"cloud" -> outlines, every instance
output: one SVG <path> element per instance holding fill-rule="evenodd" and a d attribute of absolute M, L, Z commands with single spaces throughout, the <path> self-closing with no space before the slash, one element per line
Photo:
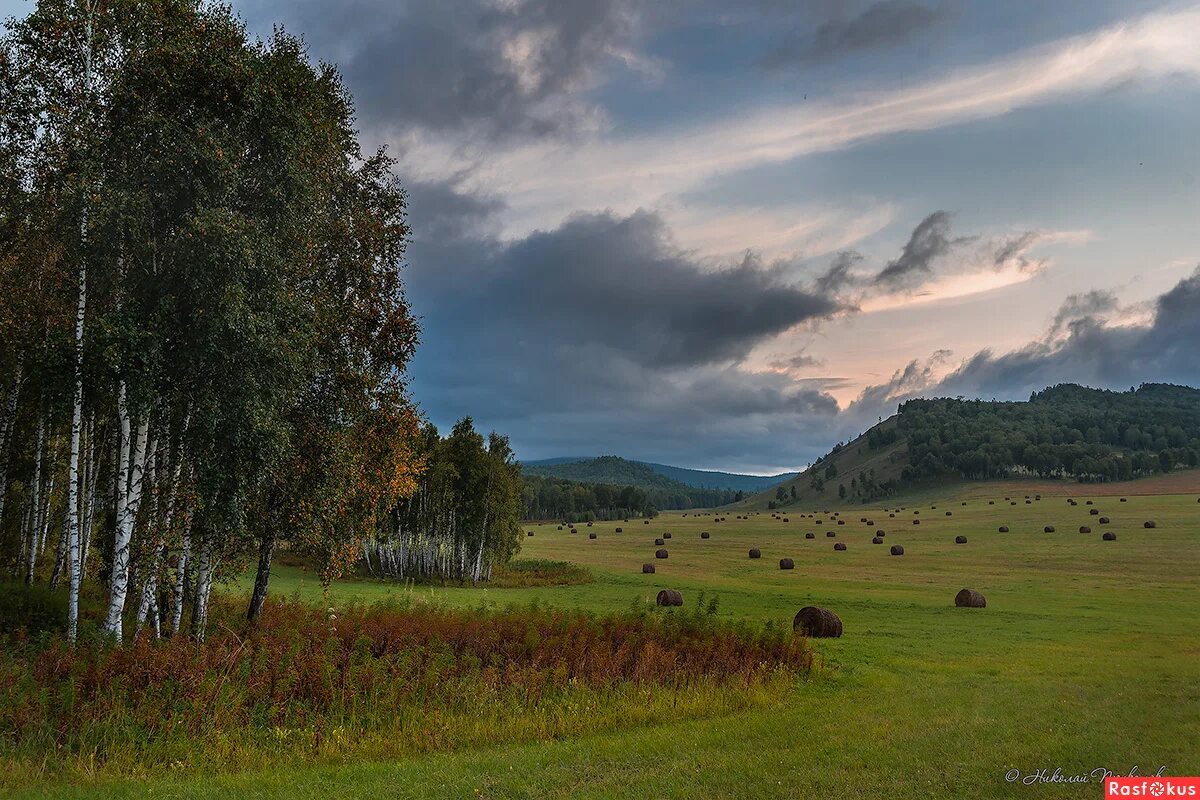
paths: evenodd
<path fill-rule="evenodd" d="M 681 126 L 660 126 L 647 133 L 599 136 L 570 143 L 548 142 L 525 144 L 497 154 L 481 166 L 490 184 L 509 199 L 510 209 L 503 215 L 505 230 L 513 236 L 556 225 L 564 217 L 564 209 L 609 209 L 626 215 L 640 207 L 663 207 L 663 200 L 692 193 L 714 177 L 823 152 L 847 148 L 872 139 L 901 132 L 929 130 L 1002 115 L 1018 109 L 1106 91 L 1134 75 L 1141 81 L 1200 77 L 1200 50 L 1193 45 L 1200 32 L 1200 9 L 1151 15 L 1083 35 L 1066 38 L 904 87 L 881 91 L 843 92 L 825 99 L 776 105 L 738 114 L 736 118 Z M 425 142 L 420 163 L 454 165 L 460 160 L 455 142 Z"/>
<path fill-rule="evenodd" d="M 1200 267 L 1195 271 L 1152 302 L 1152 317 L 1144 323 L 1112 324 L 1109 319 L 1124 311 L 1110 292 L 1094 291 L 1069 297 L 1056 314 L 1046 335 L 1010 352 L 999 354 L 987 349 L 977 352 L 945 375 L 938 369 L 946 363 L 950 353 L 941 350 L 925 362 L 913 360 L 884 384 L 867 387 L 847 411 L 862 418 L 889 411 L 896 403 L 914 397 L 955 396 L 1020 400 L 1032 391 L 1069 381 L 1095 387 L 1119 389 L 1146 382 L 1163 382 L 1195 385 L 1200 369 L 1200 349 L 1194 345 L 1200 338 Z"/>
<path fill-rule="evenodd" d="M 886 265 L 875 277 L 875 283 L 896 286 L 923 282 L 933 273 L 933 261 L 947 255 L 957 246 L 971 240 L 972 236 L 955 239 L 950 238 L 950 214 L 945 211 L 935 211 L 920 222 L 913 231 L 900 256 Z"/>
<path fill-rule="evenodd" d="M 634 4 L 625 0 L 465 0 L 461 2 L 356 0 L 348 4 L 305 0 L 288 8 L 318 55 L 339 62 L 354 93 L 361 120 L 372 130 L 403 134 L 414 129 L 453 135 L 456 140 L 542 138 L 592 129 L 603 123 L 603 110 L 583 97 L 606 64 L 617 63 L 642 74 L 656 67 L 628 50 L 636 19 Z M 251 15 L 268 17 L 278 12 L 271 2 L 250 2 Z"/>
<path fill-rule="evenodd" d="M 856 17 L 836 19 L 820 25 L 812 36 L 796 31 L 792 32 L 768 54 L 764 61 L 768 67 L 778 67 L 791 64 L 806 65 L 832 61 L 854 51 L 880 49 L 899 45 L 931 30 L 950 16 L 949 7 L 942 5 L 933 7 L 907 0 L 881 0 L 868 7 Z"/>

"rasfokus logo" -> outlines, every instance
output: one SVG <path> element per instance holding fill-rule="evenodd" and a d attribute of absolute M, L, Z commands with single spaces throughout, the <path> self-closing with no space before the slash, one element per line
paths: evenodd
<path fill-rule="evenodd" d="M 1132 777 L 1105 777 L 1105 800 L 1120 798 L 1200 798 L 1200 777 L 1136 776 Z"/>

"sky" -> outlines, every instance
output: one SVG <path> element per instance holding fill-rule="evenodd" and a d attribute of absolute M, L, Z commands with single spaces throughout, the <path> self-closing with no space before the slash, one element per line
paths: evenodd
<path fill-rule="evenodd" d="M 767 473 L 799 468 L 918 395 L 1021 399 L 1048 385 L 1068 381 L 1122 390 L 1149 381 L 1200 384 L 1200 147 L 1200 4 L 1061 0 L 1051 3 L 1000 3 L 966 0 L 654 0 L 348 0 L 234 0 L 251 31 L 267 36 L 276 24 L 304 36 L 313 58 L 337 63 L 354 95 L 362 141 L 389 148 L 408 193 L 412 234 L 405 270 L 408 297 L 422 324 L 422 343 L 410 369 L 412 394 L 428 418 L 445 428 L 464 415 L 509 436 L 520 458 L 609 454 L 698 468 Z M 0 13 L 19 13 L 24 3 L 0 0 Z"/>

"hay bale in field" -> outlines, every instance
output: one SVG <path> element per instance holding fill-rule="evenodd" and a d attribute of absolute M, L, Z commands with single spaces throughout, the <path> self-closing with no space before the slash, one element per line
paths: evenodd
<path fill-rule="evenodd" d="M 876 536 L 872 538 L 872 543 L 875 544 L 882 544 L 884 540 L 880 537 Z"/>
<path fill-rule="evenodd" d="M 794 569 L 794 561 L 790 558 L 782 558 L 779 562 L 779 568 L 782 570 L 789 570 Z"/>
<path fill-rule="evenodd" d="M 867 522 L 867 518 L 865 517 L 861 517 L 860 520 L 860 522 L 865 523 Z"/>
<path fill-rule="evenodd" d="M 710 533 L 706 531 L 700 533 L 700 538 L 705 539 L 711 538 L 710 537 Z"/>
<path fill-rule="evenodd" d="M 986 599 L 980 592 L 966 588 L 962 588 L 957 594 L 955 598 L 955 607 L 978 608 L 986 608 Z"/>
<path fill-rule="evenodd" d="M 966 506 L 967 504 L 968 503 L 964 501 L 960 504 L 963 506 Z"/>
<path fill-rule="evenodd" d="M 895 556 L 900 556 L 904 555 L 904 549 L 900 544 L 890 546 L 890 555 Z"/>
<path fill-rule="evenodd" d="M 963 544 L 967 543 L 967 539 L 964 535 L 956 536 L 955 541 L 956 544 Z"/>
<path fill-rule="evenodd" d="M 1009 531 L 1009 527 L 1007 526 L 1000 526 L 997 530 L 1001 533 L 1008 533 Z"/>
<path fill-rule="evenodd" d="M 846 544 L 841 542 L 837 542 L 839 543 L 835 543 L 834 548 L 835 551 L 845 551 L 847 548 Z"/>
<path fill-rule="evenodd" d="M 647 525 L 651 524 L 649 520 L 645 520 L 644 519 L 643 524 Z"/>
<path fill-rule="evenodd" d="M 842 636 L 843 626 L 839 617 L 833 612 L 824 608 L 812 606 L 808 606 L 801 609 L 794 618 L 794 630 L 806 636 L 814 638 L 837 638 Z"/>
<path fill-rule="evenodd" d="M 913 525 L 918 525 L 920 524 L 920 520 L 919 519 L 915 519 L 911 521 Z"/>
<path fill-rule="evenodd" d="M 827 538 L 835 538 L 836 536 L 836 532 L 832 531 L 827 531 L 826 534 Z"/>
<path fill-rule="evenodd" d="M 1054 533 L 1055 531 L 1055 526 L 1051 525 L 1049 525 L 1044 527 L 1044 532 L 1047 533 Z"/>
<path fill-rule="evenodd" d="M 837 523 L 839 526 L 845 524 L 845 521 L 841 519 L 838 519 Z"/>
<path fill-rule="evenodd" d="M 1079 532 L 1082 533 L 1090 533 L 1092 532 L 1090 527 L 1088 526 L 1080 526 L 1079 528 Z"/>
<path fill-rule="evenodd" d="M 663 589 L 657 594 L 656 602 L 658 606 L 683 606 L 683 600 L 681 593 L 678 590 L 668 589 Z"/>
<path fill-rule="evenodd" d="M 757 559 L 761 558 L 761 551 L 757 548 L 753 548 L 749 550 L 748 558 L 753 559 Z"/>
<path fill-rule="evenodd" d="M 815 533 L 809 532 L 805 534 L 805 538 L 808 539 L 815 539 Z"/>
<path fill-rule="evenodd" d="M 561 531 L 562 529 L 563 531 L 563 527 L 564 526 L 561 525 L 557 526 L 557 530 Z"/>
<path fill-rule="evenodd" d="M 1110 524 L 1111 522 L 1110 518 L 1105 516 L 1101 516 L 1098 521 L 1101 524 Z"/>
<path fill-rule="evenodd" d="M 593 522 L 592 521 L 588 521 L 587 523 L 587 527 L 591 527 L 593 526 Z"/>
<path fill-rule="evenodd" d="M 895 518 L 895 513 L 889 513 L 889 518 Z"/>
<path fill-rule="evenodd" d="M 534 536 L 534 531 L 530 530 L 532 531 L 527 531 L 527 536 L 531 537 Z"/>
<path fill-rule="evenodd" d="M 588 534 L 588 538 L 592 540 L 597 539 L 597 534 L 593 532 Z"/>
<path fill-rule="evenodd" d="M 1030 500 L 1024 500 L 1025 504 L 1032 504 L 1032 501 Z"/>
<path fill-rule="evenodd" d="M 785 518 L 784 517 L 783 522 L 787 523 L 791 521 L 790 520 L 789 518 Z"/>
<path fill-rule="evenodd" d="M 1156 522 L 1152 520 L 1149 520 L 1144 523 L 1143 527 L 1146 529 L 1152 529 L 1156 527 Z"/>
<path fill-rule="evenodd" d="M 990 505 L 994 505 L 995 503 L 995 501 L 993 500 L 989 500 L 988 503 Z"/>
<path fill-rule="evenodd" d="M 868 527 L 874 527 L 874 523 L 875 524 L 873 520 L 867 520 L 866 523 Z"/>
<path fill-rule="evenodd" d="M 1105 532 L 1102 536 L 1102 541 L 1115 541 L 1116 537 L 1115 533 L 1111 532 Z"/>
<path fill-rule="evenodd" d="M 945 514 L 945 516 L 952 516 L 952 512 L 950 511 L 946 511 Z"/>
<path fill-rule="evenodd" d="M 1089 515 L 1093 516 L 1097 516 L 1100 513 L 1098 509 L 1093 508 L 1089 510 Z"/>
<path fill-rule="evenodd" d="M 642 566 L 642 574 L 655 574 L 655 568 L 654 564 L 650 563 L 644 563 Z"/>
<path fill-rule="evenodd" d="M 623 533 L 623 528 L 621 527 L 616 527 L 615 530 L 616 533 Z"/>
<path fill-rule="evenodd" d="M 1127 498 L 1123 497 L 1122 497 L 1118 500 L 1121 502 L 1127 502 Z M 1197 501 L 1200 502 L 1200 500 Z"/>
<path fill-rule="evenodd" d="M 654 556 L 658 559 L 668 559 L 668 551 L 665 549 L 657 549 Z"/>
<path fill-rule="evenodd" d="M 669 532 L 664 532 L 661 536 L 665 539 L 671 539 L 673 535 Z"/>
<path fill-rule="evenodd" d="M 653 541 L 656 546 L 660 546 L 665 545 L 665 540 L 662 538 L 657 538 Z"/>
<path fill-rule="evenodd" d="M 884 530 L 880 529 L 879 529 L 875 531 L 875 535 L 879 537 L 884 537 L 886 534 Z"/>

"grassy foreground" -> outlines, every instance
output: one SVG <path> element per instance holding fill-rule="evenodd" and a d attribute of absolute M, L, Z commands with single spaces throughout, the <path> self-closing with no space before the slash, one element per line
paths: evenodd
<path fill-rule="evenodd" d="M 1100 797 L 1099 781 L 1066 782 L 1099 769 L 1200 775 L 1200 538 L 1197 495 L 1128 495 L 1128 502 L 1071 488 L 1079 506 L 1066 505 L 1064 487 L 1026 506 L 1020 484 L 941 500 L 922 496 L 919 527 L 911 525 L 913 506 L 891 518 L 877 506 L 844 508 L 842 526 L 799 517 L 799 509 L 787 509 L 787 524 L 763 513 L 745 520 L 667 514 L 651 523 L 601 524 L 574 534 L 543 524 L 524 542 L 523 557 L 572 561 L 589 567 L 596 579 L 583 585 L 508 589 L 402 588 L 369 581 L 340 583 L 329 594 L 333 605 L 411 591 L 452 607 L 540 601 L 597 611 L 627 609 L 633 597 L 649 601 L 660 587 L 677 588 L 692 602 L 701 590 L 721 595 L 719 616 L 756 622 L 788 618 L 804 604 L 826 605 L 842 615 L 845 637 L 815 642 L 827 668 L 819 679 L 781 692 L 774 705 L 729 715 L 612 729 L 575 737 L 407 757 L 380 763 L 306 765 L 223 776 L 171 776 L 99 786 L 49 786 L 28 795 L 130 797 L 750 797 Z M 274 576 L 272 591 L 323 601 L 315 577 L 291 567 Z M 953 595 L 965 585 L 986 594 L 988 608 L 955 609 Z M 670 530 L 669 559 L 655 561 L 653 539 Z M 869 543 L 874 529 L 887 530 L 885 546 Z M 783 555 L 795 559 L 795 571 L 777 569 Z M 886 554 L 891 543 L 904 544 L 903 558 Z M 657 575 L 641 575 L 643 562 L 656 563 Z M 748 560 L 749 547 L 762 548 L 762 560 Z M 1116 532 L 1117 542 L 1101 542 L 1102 531 Z M 1100 526 L 1091 507 L 1113 520 Z M 833 552 L 834 541 L 846 542 L 848 551 Z"/>

